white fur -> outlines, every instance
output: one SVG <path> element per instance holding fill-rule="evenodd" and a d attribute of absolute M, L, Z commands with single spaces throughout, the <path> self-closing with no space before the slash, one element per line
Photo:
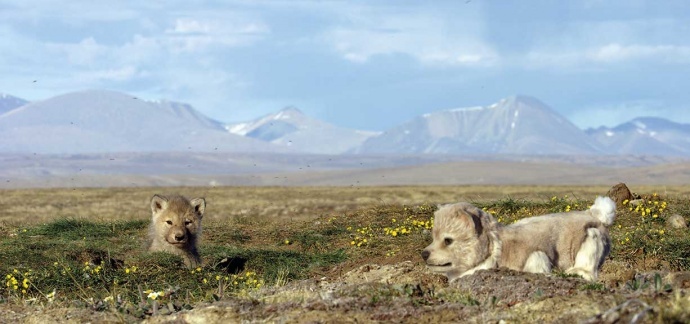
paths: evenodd
<path fill-rule="evenodd" d="M 584 278 L 584 279 L 592 281 L 598 277 L 598 270 L 600 265 L 603 261 L 605 250 L 604 244 L 601 238 L 602 234 L 598 229 L 594 228 L 587 229 L 587 236 L 580 248 L 575 260 L 575 263 L 572 268 L 565 271 L 568 273 L 578 274 Z"/>
<path fill-rule="evenodd" d="M 601 222 L 607 226 L 609 226 L 614 222 L 615 218 L 616 204 L 611 198 L 607 197 L 600 196 L 595 199 L 595 203 L 590 209 L 592 215 L 598 218 Z"/>
<path fill-rule="evenodd" d="M 545 252 L 540 251 L 536 251 L 531 254 L 527 260 L 523 269 L 524 272 L 537 273 L 550 273 L 552 267 L 551 262 Z"/>

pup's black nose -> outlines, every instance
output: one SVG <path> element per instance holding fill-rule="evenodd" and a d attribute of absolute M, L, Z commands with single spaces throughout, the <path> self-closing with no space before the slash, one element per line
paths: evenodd
<path fill-rule="evenodd" d="M 426 250 L 424 250 L 421 254 L 422 258 L 426 261 L 429 257 L 430 256 L 430 252 Z"/>
<path fill-rule="evenodd" d="M 183 241 L 185 239 L 185 235 L 183 234 L 175 234 L 175 240 L 178 241 Z"/>

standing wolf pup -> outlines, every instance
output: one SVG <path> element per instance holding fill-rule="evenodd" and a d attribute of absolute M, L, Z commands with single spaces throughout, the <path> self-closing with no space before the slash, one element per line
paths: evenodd
<path fill-rule="evenodd" d="M 201 264 L 200 257 L 197 248 L 197 242 L 201 234 L 201 222 L 205 209 L 206 203 L 204 198 L 197 198 L 190 200 L 182 196 L 176 195 L 169 196 L 155 195 L 151 198 L 152 221 L 149 228 L 149 252 L 162 251 L 172 253 L 181 256 L 188 267 L 195 267 Z"/>
<path fill-rule="evenodd" d="M 610 240 L 607 227 L 611 225 L 615 218 L 616 204 L 608 197 L 597 197 L 593 206 L 588 210 L 551 214 L 523 219 L 513 224 L 505 226 L 499 224 L 492 215 L 468 203 L 464 202 L 442 206 L 434 215 L 433 242 L 423 250 L 422 256 L 429 268 L 433 271 L 445 274 L 451 281 L 460 277 L 472 274 L 478 270 L 505 267 L 513 270 L 537 273 L 549 273 L 553 267 L 557 267 L 569 273 L 580 275 L 587 280 L 593 281 L 597 279 L 598 272 L 610 250 Z"/>

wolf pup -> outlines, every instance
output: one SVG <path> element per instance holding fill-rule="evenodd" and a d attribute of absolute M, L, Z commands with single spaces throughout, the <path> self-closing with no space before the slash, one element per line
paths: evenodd
<path fill-rule="evenodd" d="M 609 197 L 597 197 L 593 206 L 589 210 L 551 214 L 527 218 L 506 226 L 500 225 L 492 215 L 468 203 L 459 203 L 442 206 L 434 215 L 433 242 L 423 250 L 422 257 L 432 271 L 445 274 L 451 281 L 483 269 L 505 267 L 514 270 L 535 273 L 550 273 L 553 267 L 557 267 L 569 273 L 580 275 L 587 280 L 594 281 L 610 250 L 610 240 L 607 226 L 611 225 L 615 218 L 616 205 Z"/>
<path fill-rule="evenodd" d="M 182 196 L 176 195 L 170 196 L 154 195 L 151 200 L 152 220 L 149 229 L 149 252 L 162 251 L 172 253 L 183 257 L 186 267 L 195 267 L 201 265 L 201 261 L 197 248 L 197 242 L 201 234 L 201 222 L 205 209 L 206 203 L 204 198 L 197 198 L 190 200 Z"/>

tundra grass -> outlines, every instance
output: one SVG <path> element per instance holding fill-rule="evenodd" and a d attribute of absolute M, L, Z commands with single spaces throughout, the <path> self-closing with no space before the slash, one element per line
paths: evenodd
<path fill-rule="evenodd" d="M 420 262 L 419 252 L 430 242 L 430 231 L 433 227 L 433 213 L 437 208 L 434 202 L 410 204 L 387 203 L 340 210 L 333 209 L 305 217 L 267 217 L 259 212 L 252 214 L 236 214 L 204 220 L 200 250 L 204 266 L 192 269 L 185 268 L 180 258 L 166 253 L 148 253 L 145 249 L 148 218 L 115 220 L 92 217 L 58 218 L 39 224 L 3 226 L 0 241 L 0 304 L 14 304 L 29 307 L 79 307 L 97 311 L 119 313 L 129 319 L 141 319 L 156 314 L 172 313 L 210 303 L 237 298 L 247 298 L 267 287 L 279 287 L 296 280 L 337 276 L 365 264 L 395 264 L 402 261 Z M 608 265 L 633 269 L 639 273 L 651 271 L 690 271 L 690 236 L 687 230 L 667 227 L 666 219 L 675 213 L 690 219 L 690 200 L 680 195 L 666 195 L 653 192 L 641 192 L 641 198 L 619 207 L 617 219 L 611 228 L 612 250 L 603 272 L 615 273 Z M 558 195 L 541 195 L 537 197 L 505 196 L 494 199 L 478 199 L 474 204 L 492 213 L 504 225 L 524 218 L 548 213 L 587 209 L 593 202 L 594 195 L 575 195 L 557 191 Z M 403 297 L 412 307 L 456 302 L 470 306 L 480 304 L 470 292 L 437 294 L 416 286 L 384 285 L 352 292 L 378 306 Z M 618 275 L 611 278 L 612 282 L 587 284 L 580 287 L 581 291 L 604 293 L 611 285 L 643 289 L 639 278 Z M 689 315 L 681 306 L 688 302 L 682 297 L 662 299 L 658 317 L 666 319 L 686 319 Z"/>

